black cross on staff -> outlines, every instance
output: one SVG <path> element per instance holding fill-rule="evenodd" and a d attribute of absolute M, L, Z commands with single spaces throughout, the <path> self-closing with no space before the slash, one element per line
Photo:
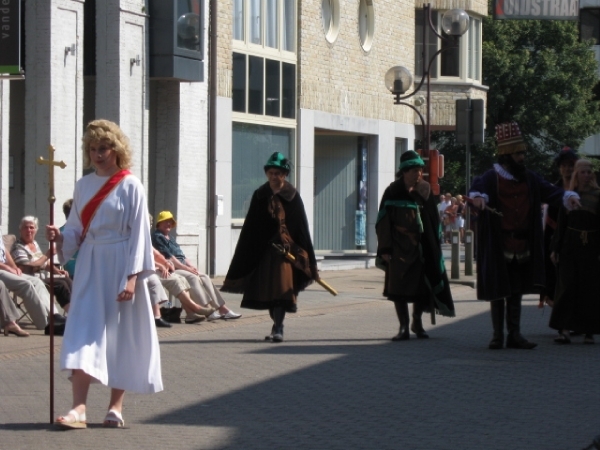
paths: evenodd
<path fill-rule="evenodd" d="M 53 424 L 54 410 L 54 257 L 54 240 L 50 241 L 50 257 L 49 261 L 50 265 L 49 269 L 50 273 L 50 320 L 49 324 L 50 336 L 50 424 Z M 45 159 L 41 156 L 36 159 L 37 163 L 43 165 L 48 165 L 49 173 L 49 194 L 48 201 L 50 206 L 49 219 L 49 224 L 54 226 L 54 204 L 56 199 L 54 193 L 54 168 L 57 166 L 63 169 L 67 166 L 63 161 L 55 161 L 54 157 L 55 149 L 51 144 L 48 148 L 49 159 Z"/>

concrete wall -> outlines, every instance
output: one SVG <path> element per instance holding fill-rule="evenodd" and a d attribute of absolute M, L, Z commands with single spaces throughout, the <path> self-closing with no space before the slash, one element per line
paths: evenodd
<path fill-rule="evenodd" d="M 43 2 L 25 2 L 26 42 L 25 114 L 24 141 L 23 161 L 15 161 L 16 166 L 21 164 L 25 173 L 23 203 L 23 213 L 37 215 L 43 223 L 49 219 L 49 174 L 48 167 L 37 164 L 36 159 L 40 156 L 48 158 L 48 145 L 56 148 L 55 159 L 64 161 L 68 166 L 64 169 L 55 169 L 55 194 L 58 205 L 71 196 L 75 181 L 80 172 L 78 168 L 80 163 L 78 151 L 82 133 L 83 86 L 81 74 L 83 62 L 82 32 L 83 28 L 83 2 L 74 0 L 50 0 Z M 21 218 L 11 216 L 11 225 Z M 62 214 L 57 216 L 57 223 L 62 221 Z M 64 50 L 75 46 L 75 52 Z"/>

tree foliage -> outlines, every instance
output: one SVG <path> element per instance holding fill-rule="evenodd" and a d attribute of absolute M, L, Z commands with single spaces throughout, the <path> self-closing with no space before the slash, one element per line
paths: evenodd
<path fill-rule="evenodd" d="M 496 145 L 494 137 L 496 124 L 512 121 L 518 122 L 522 133 L 529 146 L 527 165 L 545 176 L 551 176 L 552 158 L 565 144 L 577 149 L 586 137 L 597 133 L 600 129 L 600 104 L 595 95 L 598 85 L 598 66 L 589 42 L 580 42 L 577 22 L 545 20 L 495 20 L 490 16 L 483 19 L 483 35 L 482 58 L 483 84 L 489 87 L 486 104 L 486 142 L 481 146 L 472 147 L 472 174 L 480 174 L 490 168 L 495 159 Z M 446 159 L 446 177 L 441 181 L 442 191 L 465 192 L 465 147 L 456 143 L 453 132 L 439 132 L 432 137 Z"/>

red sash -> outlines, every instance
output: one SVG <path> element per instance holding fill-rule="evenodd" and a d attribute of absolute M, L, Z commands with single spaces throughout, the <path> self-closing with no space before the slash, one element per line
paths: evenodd
<path fill-rule="evenodd" d="M 81 220 L 83 227 L 81 242 L 84 240 L 91 222 L 95 215 L 99 207 L 106 198 L 112 191 L 127 175 L 132 173 L 128 170 L 123 169 L 119 171 L 111 176 L 101 188 L 97 192 L 92 199 L 90 199 L 83 209 L 81 215 Z"/>

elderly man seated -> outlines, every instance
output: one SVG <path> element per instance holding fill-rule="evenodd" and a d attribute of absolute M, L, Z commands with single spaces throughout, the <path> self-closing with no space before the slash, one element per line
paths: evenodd
<path fill-rule="evenodd" d="M 49 322 L 50 302 L 50 296 L 43 281 L 36 277 L 24 274 L 15 263 L 10 254 L 6 250 L 0 232 L 0 281 L 11 291 L 15 292 L 18 296 L 24 300 L 24 304 L 27 311 L 37 329 L 42 329 L 46 328 Z"/>
<path fill-rule="evenodd" d="M 190 295 L 193 300 L 200 305 L 205 306 L 209 304 L 217 310 L 208 316 L 207 320 L 228 319 L 237 319 L 242 315 L 232 311 L 226 306 L 223 298 L 218 290 L 216 290 L 209 277 L 205 274 L 200 273 L 186 257 L 180 247 L 170 235 L 170 231 L 176 226 L 176 221 L 172 213 L 168 211 L 162 211 L 158 216 L 156 222 L 156 228 L 152 235 L 152 242 L 154 247 L 163 255 L 165 259 L 173 264 L 174 268 L 174 273 L 180 275 L 186 279 L 190 286 Z"/>

